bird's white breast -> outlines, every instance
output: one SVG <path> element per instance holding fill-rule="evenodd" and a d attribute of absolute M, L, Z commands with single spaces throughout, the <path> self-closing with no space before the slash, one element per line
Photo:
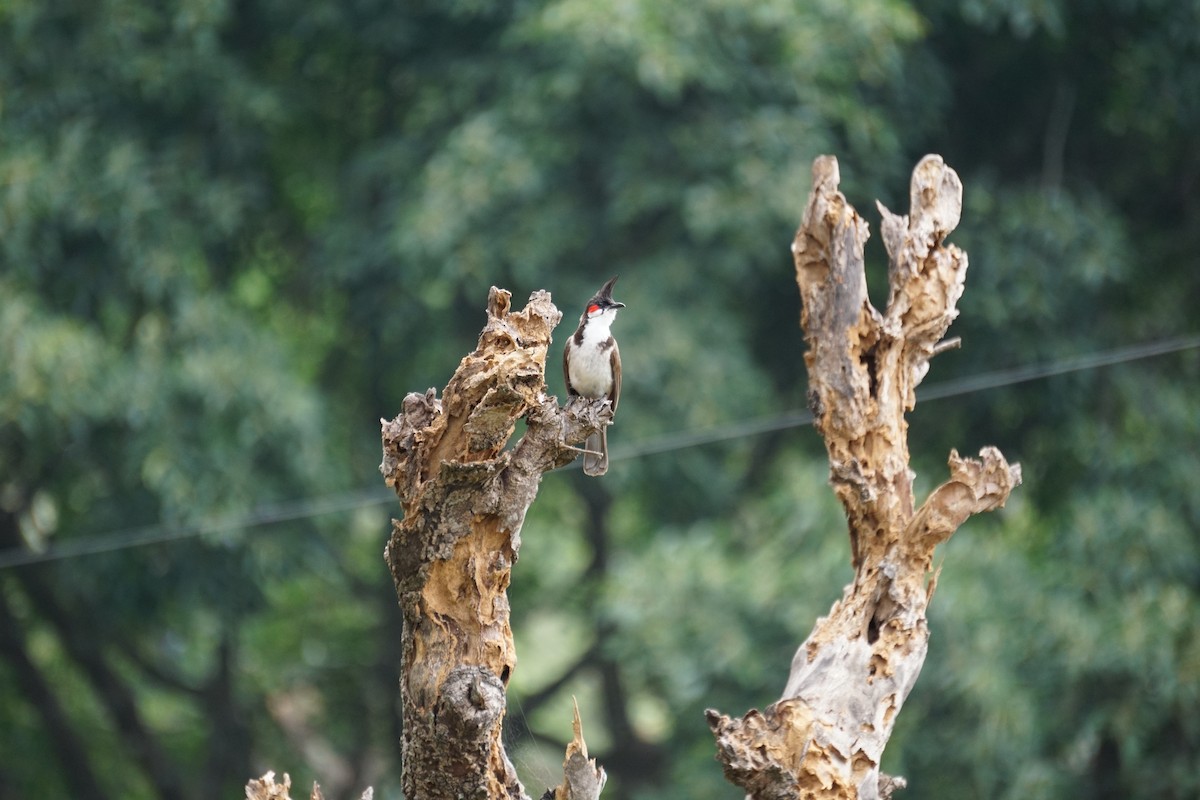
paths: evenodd
<path fill-rule="evenodd" d="M 612 390 L 611 357 L 611 348 L 600 346 L 610 338 L 610 321 L 605 314 L 590 320 L 585 328 L 581 344 L 573 344 L 572 356 L 569 361 L 569 371 L 571 386 L 580 395 L 593 399 L 606 396 Z"/>

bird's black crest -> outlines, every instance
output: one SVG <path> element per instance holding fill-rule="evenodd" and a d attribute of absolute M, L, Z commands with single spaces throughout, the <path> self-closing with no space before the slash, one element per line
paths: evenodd
<path fill-rule="evenodd" d="M 612 299 L 612 291 L 614 286 L 617 281 L 619 276 L 614 276 L 606 282 L 595 297 L 610 300 Z"/>

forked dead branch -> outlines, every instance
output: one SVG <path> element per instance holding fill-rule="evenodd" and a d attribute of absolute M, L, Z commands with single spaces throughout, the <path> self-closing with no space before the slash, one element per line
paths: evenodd
<path fill-rule="evenodd" d="M 882 314 L 868 300 L 863 253 L 869 227 L 838 189 L 840 179 L 837 159 L 825 155 L 814 162 L 812 190 L 792 248 L 801 298 L 811 410 L 829 454 L 831 483 L 848 517 L 854 580 L 797 651 L 781 700 L 736 720 L 712 710 L 708 714 L 726 776 L 754 798 L 887 798 L 903 781 L 880 774 L 880 762 L 897 715 L 916 680 L 926 656 L 929 632 L 925 612 L 937 582 L 931 572 L 933 551 L 971 515 L 1001 507 L 1020 480 L 1019 465 L 1008 465 L 996 448 L 984 448 L 976 460 L 949 454 L 949 478 L 916 508 L 908 453 L 906 412 L 915 406 L 915 390 L 929 369 L 929 359 L 947 346 L 941 339 L 956 315 L 966 276 L 967 254 L 943 241 L 959 222 L 962 198 L 960 178 L 937 156 L 926 156 L 912 172 L 909 215 L 899 217 L 880 205 L 882 237 L 888 254 L 889 297 Z"/>

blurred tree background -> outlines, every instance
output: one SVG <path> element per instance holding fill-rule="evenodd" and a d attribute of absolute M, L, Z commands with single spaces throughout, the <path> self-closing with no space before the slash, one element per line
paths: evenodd
<path fill-rule="evenodd" d="M 0 798 L 237 798 L 246 779 L 272 767 L 339 798 L 372 783 L 379 797 L 398 797 L 398 610 L 381 554 L 395 502 L 379 484 L 378 418 L 395 416 L 405 392 L 443 385 L 481 328 L 488 285 L 553 291 L 568 336 L 585 297 L 618 272 L 625 387 L 608 477 L 549 474 L 527 523 L 512 595 L 520 661 L 510 694 L 509 744 L 531 795 L 554 783 L 576 694 L 614 799 L 736 797 L 714 763 L 703 707 L 738 713 L 778 697 L 792 652 L 849 577 L 846 537 L 815 432 L 785 423 L 805 406 L 798 300 L 787 248 L 803 207 L 815 154 L 838 155 L 848 196 L 873 223 L 872 198 L 905 212 L 908 173 L 923 153 L 942 153 L 967 187 L 958 242 L 973 262 L 957 325 L 965 347 L 935 360 L 928 384 L 1197 334 L 1200 254 L 1200 2 L 1171 0 L 692 1 L 278 0 L 5 0 L 0 14 Z M 1200 793 L 1200 576 L 1200 353 L 1193 349 L 927 401 L 912 416 L 913 464 L 927 489 L 942 477 L 947 450 L 996 443 L 1027 477 L 1006 513 L 971 521 L 944 550 L 929 658 L 884 761 L 921 798 L 1191 798 Z M 883 302 L 883 247 L 873 239 L 873 293 Z M 747 420 L 778 431 L 746 435 Z"/>

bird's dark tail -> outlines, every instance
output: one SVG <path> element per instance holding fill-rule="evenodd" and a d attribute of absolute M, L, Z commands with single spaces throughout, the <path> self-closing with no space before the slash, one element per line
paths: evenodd
<path fill-rule="evenodd" d="M 600 476 L 606 474 L 608 467 L 608 459 L 606 430 L 602 430 L 597 433 L 590 435 L 586 441 L 586 452 L 583 457 L 583 470 L 586 475 L 593 476 Z"/>

